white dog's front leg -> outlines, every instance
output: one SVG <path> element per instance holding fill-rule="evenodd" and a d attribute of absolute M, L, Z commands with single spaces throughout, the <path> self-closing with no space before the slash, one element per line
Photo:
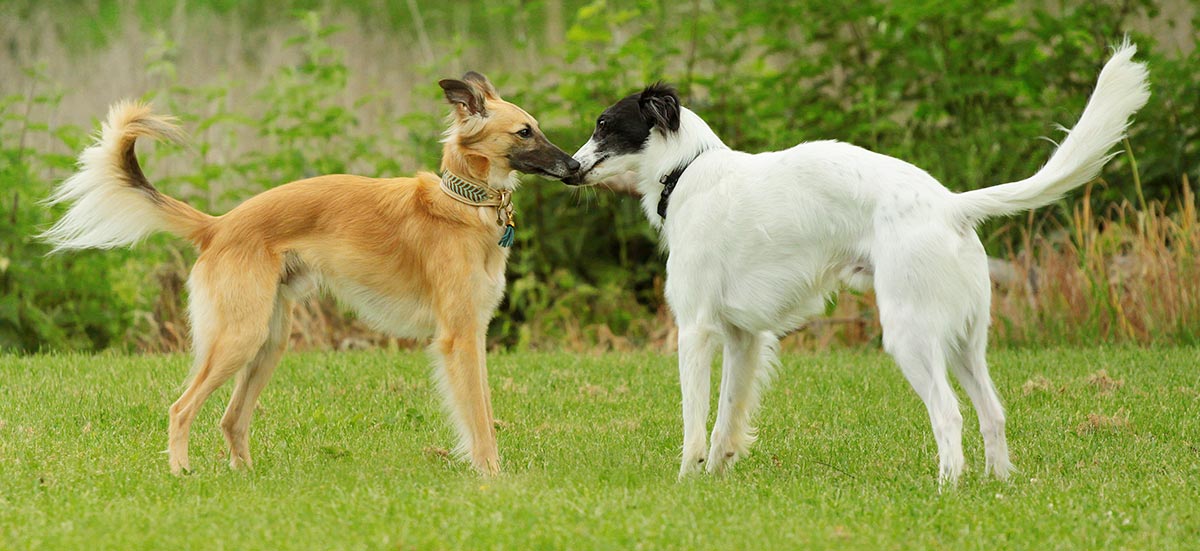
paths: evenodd
<path fill-rule="evenodd" d="M 725 342 L 719 399 L 716 420 L 712 434 L 706 468 L 711 473 L 722 473 L 747 454 L 750 446 L 755 441 L 755 433 L 749 421 L 758 405 L 758 391 L 756 387 L 764 377 L 770 351 L 771 341 L 763 334 L 754 334 L 736 329 L 730 329 L 725 332 Z"/>
<path fill-rule="evenodd" d="M 711 333 L 696 327 L 681 327 L 679 335 L 679 366 L 682 397 L 683 430 L 684 436 L 681 467 L 679 473 L 680 478 L 702 469 L 707 452 L 707 418 L 709 410 L 711 364 L 715 349 Z"/>

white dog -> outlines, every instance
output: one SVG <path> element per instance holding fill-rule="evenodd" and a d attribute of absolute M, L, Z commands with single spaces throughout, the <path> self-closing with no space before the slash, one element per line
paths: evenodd
<path fill-rule="evenodd" d="M 946 372 L 950 366 L 977 410 L 985 445 L 986 469 L 1003 480 L 1013 468 L 1007 451 L 1004 411 L 985 362 L 990 296 L 987 259 L 974 227 L 985 218 L 1009 215 L 1049 204 L 1067 192 L 1093 179 L 1110 157 L 1109 150 L 1124 137 L 1130 118 L 1149 98 L 1146 66 L 1131 60 L 1137 48 L 1126 41 L 1102 69 L 1096 88 L 1079 121 L 1042 169 L 1028 179 L 964 193 L 952 193 L 924 171 L 903 161 L 835 141 L 808 142 L 784 151 L 752 154 L 730 150 L 698 115 L 680 106 L 676 91 L 660 83 L 625 98 L 603 112 L 589 141 L 575 155 L 582 168 L 567 184 L 589 185 L 615 178 L 635 177 L 646 215 L 668 248 L 666 296 L 678 322 L 684 439 L 680 476 L 702 469 L 721 473 L 745 454 L 756 436 L 750 422 L 779 337 L 823 311 L 826 300 L 843 284 L 876 291 L 884 344 L 927 407 L 939 452 L 939 482 L 955 482 L 965 468 L 961 442 L 962 418 Z M 711 361 L 717 344 L 724 345 L 718 412 L 709 450 L 706 441 Z"/>

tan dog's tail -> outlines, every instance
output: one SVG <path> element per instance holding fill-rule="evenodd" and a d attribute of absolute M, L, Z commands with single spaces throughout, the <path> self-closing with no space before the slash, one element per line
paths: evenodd
<path fill-rule="evenodd" d="M 207 230 L 216 219 L 180 201 L 162 194 L 144 176 L 135 153 L 136 139 L 141 136 L 177 143 L 182 142 L 185 136 L 172 117 L 154 115 L 148 105 L 134 101 L 123 101 L 112 105 L 97 142 L 81 152 L 78 163 L 79 170 L 57 187 L 45 202 L 49 205 L 67 203 L 71 206 L 61 219 L 39 237 L 54 246 L 52 253 L 64 250 L 95 248 L 105 249 L 133 245 L 155 231 L 166 231 L 200 244 Z"/>

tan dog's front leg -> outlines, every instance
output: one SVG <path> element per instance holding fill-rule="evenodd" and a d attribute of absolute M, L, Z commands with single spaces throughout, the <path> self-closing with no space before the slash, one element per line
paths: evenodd
<path fill-rule="evenodd" d="M 434 350 L 439 360 L 439 378 L 441 389 L 459 434 L 459 443 L 455 450 L 458 454 L 469 457 L 474 467 L 485 476 L 499 473 L 499 460 L 488 385 L 483 331 L 476 322 L 456 325 L 440 327 Z"/>

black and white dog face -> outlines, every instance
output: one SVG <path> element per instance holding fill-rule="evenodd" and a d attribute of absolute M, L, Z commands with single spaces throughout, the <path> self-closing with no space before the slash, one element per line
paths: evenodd
<path fill-rule="evenodd" d="M 677 92 L 668 85 L 657 83 L 639 92 L 627 96 L 605 110 L 598 119 L 592 136 L 572 157 L 582 165 L 575 176 L 562 180 L 569 185 L 593 185 L 630 172 L 638 172 L 641 168 L 652 132 L 666 133 L 677 131 L 680 125 L 680 106 Z"/>

